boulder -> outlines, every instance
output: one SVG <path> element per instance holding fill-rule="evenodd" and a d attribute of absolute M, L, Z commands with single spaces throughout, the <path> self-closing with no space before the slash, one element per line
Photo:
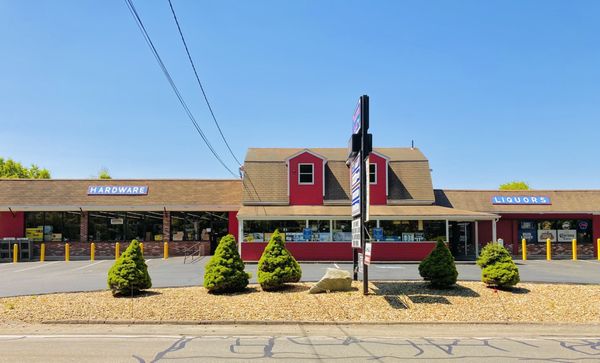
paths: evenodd
<path fill-rule="evenodd" d="M 309 291 L 311 294 L 334 291 L 347 291 L 352 290 L 352 277 L 350 272 L 344 270 L 332 268 L 328 268 L 327 271 L 320 281 L 315 284 Z"/>

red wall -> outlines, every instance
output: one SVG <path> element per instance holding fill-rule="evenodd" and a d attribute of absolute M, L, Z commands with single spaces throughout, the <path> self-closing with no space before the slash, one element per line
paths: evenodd
<path fill-rule="evenodd" d="M 239 241 L 239 235 L 238 237 L 239 229 L 238 230 L 239 223 L 237 217 L 237 211 L 232 211 L 228 212 L 228 233 L 233 235 L 236 239 L 236 241 Z"/>
<path fill-rule="evenodd" d="M 289 160 L 288 168 L 289 188 L 289 205 L 323 205 L 323 166 L 324 160 L 308 152 L 305 152 Z M 299 185 L 298 174 L 298 163 L 309 163 L 314 164 L 314 183 L 309 185 Z"/>
<path fill-rule="evenodd" d="M 480 242 L 480 246 L 484 246 L 488 243 L 492 241 L 492 221 L 479 221 L 478 224 L 478 237 Z"/>
<path fill-rule="evenodd" d="M 24 212 L 15 212 L 14 218 L 12 212 L 0 212 L 0 238 L 9 237 L 24 237 Z"/>
<path fill-rule="evenodd" d="M 370 205 L 386 205 L 387 203 L 386 183 L 387 165 L 385 159 L 375 154 L 370 154 L 369 158 L 369 162 L 377 165 L 376 170 L 377 177 L 376 178 L 377 184 L 370 184 Z"/>
<path fill-rule="evenodd" d="M 351 242 L 299 242 L 297 243 L 286 243 L 286 247 L 295 258 L 299 261 L 353 261 Z M 423 242 L 413 243 L 401 242 L 397 243 L 391 242 L 383 242 L 379 243 L 373 243 L 372 252 L 372 261 L 420 261 L 426 257 L 435 246 L 435 242 Z M 242 245 L 242 259 L 245 261 L 259 261 L 267 242 L 244 242 Z"/>
<path fill-rule="evenodd" d="M 593 242 L 595 252 L 597 257 L 600 252 L 599 250 L 598 252 L 598 246 L 597 242 L 600 237 L 600 215 L 594 215 L 593 218 L 593 234 L 594 244 Z"/>

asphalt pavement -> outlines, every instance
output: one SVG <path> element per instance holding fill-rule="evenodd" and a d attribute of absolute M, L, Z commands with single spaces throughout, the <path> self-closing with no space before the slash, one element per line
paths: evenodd
<path fill-rule="evenodd" d="M 292 325 L 210 326 L 118 326 L 102 325 L 74 326 L 0 327 L 0 362 L 82 362 L 152 362 L 167 361 L 190 362 L 239 361 L 294 361 L 353 362 L 372 361 L 385 362 L 414 360 L 433 361 L 488 362 L 546 361 L 551 362 L 600 361 L 600 336 L 597 326 L 575 325 L 494 325 L 424 324 L 369 326 L 316 326 L 290 324 Z"/>
<path fill-rule="evenodd" d="M 0 264 L 0 297 L 61 292 L 92 291 L 105 289 L 108 270 L 114 261 L 110 260 L 99 260 L 97 261 L 61 261 L 4 263 Z M 516 261 L 520 271 L 521 282 L 547 282 L 600 284 L 600 261 L 590 260 L 573 261 L 569 260 L 534 260 L 530 261 Z M 202 284 L 204 268 L 210 257 L 205 257 L 194 263 L 185 263 L 181 256 L 164 260 L 159 258 L 146 260 L 154 287 L 197 286 Z M 417 263 L 401 263 L 399 264 L 372 264 L 369 269 L 370 280 L 420 280 Z M 302 281 L 318 281 L 328 268 L 334 267 L 352 271 L 352 264 L 346 263 L 301 263 L 303 272 Z M 457 263 L 460 280 L 480 280 L 480 268 L 473 263 Z M 246 264 L 246 270 L 252 274 L 251 282 L 256 282 L 257 264 Z"/>

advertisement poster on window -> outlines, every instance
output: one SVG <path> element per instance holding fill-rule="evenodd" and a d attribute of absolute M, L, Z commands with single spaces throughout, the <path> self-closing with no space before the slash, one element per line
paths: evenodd
<path fill-rule="evenodd" d="M 556 242 L 557 238 L 557 231 L 555 230 L 547 230 L 543 229 L 545 230 L 538 230 L 538 242 L 545 242 L 549 238 L 552 242 Z"/>
<path fill-rule="evenodd" d="M 365 245 L 365 249 L 364 262 L 366 265 L 370 265 L 371 259 L 372 243 L 366 243 Z"/>
<path fill-rule="evenodd" d="M 383 232 L 383 228 L 379 227 L 375 227 L 374 229 L 373 227 L 373 238 L 377 241 L 382 241 L 384 238 Z"/>
<path fill-rule="evenodd" d="M 577 231 L 575 230 L 558 230 L 557 233 L 557 241 L 560 242 L 571 242 L 572 240 L 577 238 Z"/>
<path fill-rule="evenodd" d="M 415 234 L 413 233 L 402 233 L 402 241 L 405 242 L 414 242 L 415 240 Z"/>

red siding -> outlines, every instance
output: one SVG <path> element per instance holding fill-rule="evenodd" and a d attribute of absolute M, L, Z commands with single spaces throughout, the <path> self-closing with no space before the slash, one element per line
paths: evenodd
<path fill-rule="evenodd" d="M 596 255 L 597 257 L 600 252 L 599 250 L 598 252 L 598 246 L 597 242 L 600 237 L 600 215 L 594 215 L 593 218 L 593 236 L 594 242 L 593 244 Z"/>
<path fill-rule="evenodd" d="M 237 217 L 237 211 L 232 211 L 228 212 L 228 233 L 233 235 L 239 243 L 239 237 L 238 232 L 239 234 L 239 228 L 238 230 L 239 223 Z"/>
<path fill-rule="evenodd" d="M 15 212 L 15 216 L 10 212 L 0 212 L 0 238 L 9 237 L 24 237 L 24 212 Z"/>
<path fill-rule="evenodd" d="M 305 152 L 289 160 L 288 166 L 289 186 L 289 205 L 323 205 L 323 168 L 324 160 L 308 152 Z M 314 177 L 313 184 L 303 185 L 299 184 L 298 165 L 303 163 L 314 164 Z"/>
<path fill-rule="evenodd" d="M 387 205 L 386 181 L 387 169 L 387 164 L 385 159 L 375 154 L 371 154 L 369 157 L 369 162 L 377 165 L 376 168 L 376 184 L 370 184 L 370 205 Z"/>
<path fill-rule="evenodd" d="M 480 242 L 480 246 L 484 246 L 490 242 L 492 241 L 492 221 L 479 221 L 478 224 L 478 237 Z"/>

